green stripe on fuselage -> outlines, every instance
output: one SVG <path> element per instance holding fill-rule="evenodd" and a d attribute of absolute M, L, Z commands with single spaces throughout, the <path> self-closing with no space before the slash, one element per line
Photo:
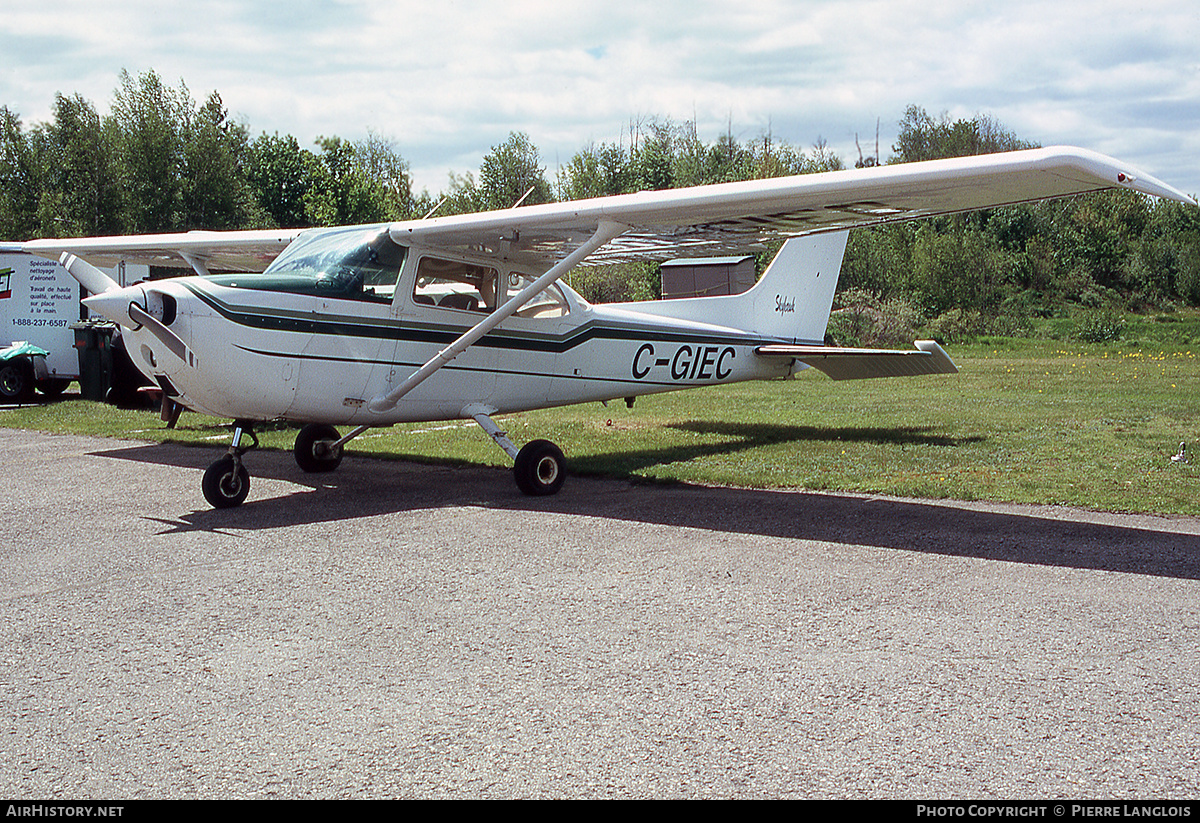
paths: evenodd
<path fill-rule="evenodd" d="M 317 314 L 295 310 L 263 307 L 234 306 L 218 298 L 192 282 L 180 281 L 182 285 L 224 318 L 249 328 L 346 337 L 374 338 L 408 342 L 451 343 L 470 327 L 396 320 L 383 321 L 347 315 Z M 558 335 L 495 329 L 473 345 L 499 349 L 533 351 L 561 354 L 594 339 L 751 346 L 772 342 L 755 335 L 709 334 L 701 332 L 688 332 L 663 326 L 656 327 L 607 321 L 592 320 Z"/>

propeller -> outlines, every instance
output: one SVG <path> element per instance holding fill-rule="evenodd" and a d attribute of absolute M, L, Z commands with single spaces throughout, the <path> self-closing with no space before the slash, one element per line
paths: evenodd
<path fill-rule="evenodd" d="M 60 264 L 93 296 L 120 289 L 120 285 L 99 269 L 74 255 L 65 251 L 60 257 Z"/>
<path fill-rule="evenodd" d="M 126 328 L 135 331 L 144 327 L 156 337 L 174 354 L 187 365 L 195 366 L 195 356 L 185 342 L 158 318 L 146 311 L 137 301 L 146 302 L 146 295 L 141 287 L 117 287 L 84 299 L 83 303 L 94 311 Z M 88 284 L 84 283 L 85 287 L 91 289 Z"/>
<path fill-rule="evenodd" d="M 133 299 L 137 295 L 144 295 L 141 289 L 132 287 L 123 288 L 102 271 L 69 252 L 64 252 L 60 258 L 60 264 L 93 295 L 83 301 L 88 307 L 111 320 L 133 330 L 144 326 L 174 354 L 187 365 L 195 366 L 195 357 L 185 342 L 157 318 L 147 312 Z"/>
<path fill-rule="evenodd" d="M 136 303 L 131 301 L 128 306 L 128 314 L 130 319 L 143 326 L 153 334 L 174 354 L 188 366 L 195 366 L 195 357 L 185 342 L 158 319 L 144 310 Z"/>

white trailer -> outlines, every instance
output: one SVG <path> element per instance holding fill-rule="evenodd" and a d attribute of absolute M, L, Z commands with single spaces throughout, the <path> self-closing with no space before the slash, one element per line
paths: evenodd
<path fill-rule="evenodd" d="M 13 344 L 27 343 L 46 351 L 44 375 L 38 364 L 38 384 L 61 387 L 79 377 L 79 359 L 75 346 L 75 333 L 71 326 L 81 321 L 81 287 L 71 275 L 55 261 L 20 253 L 5 252 L 0 247 L 0 352 Z M 147 278 L 150 271 L 146 265 L 122 264 L 107 271 L 118 283 L 128 285 Z M 27 368 L 26 373 L 32 378 L 32 368 Z"/>

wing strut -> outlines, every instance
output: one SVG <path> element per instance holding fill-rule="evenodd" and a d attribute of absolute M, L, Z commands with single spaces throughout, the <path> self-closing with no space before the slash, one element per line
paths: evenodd
<path fill-rule="evenodd" d="M 544 274 L 437 354 L 389 393 L 373 398 L 367 405 L 370 412 L 380 414 L 392 409 L 401 398 L 472 345 L 506 319 L 514 314 L 530 300 L 591 254 L 611 240 L 628 230 L 627 226 L 608 220 L 601 220 L 592 236 L 569 255 L 554 265 Z"/>
<path fill-rule="evenodd" d="M 195 254 L 180 249 L 179 254 L 182 259 L 191 266 L 196 273 L 201 276 L 210 276 L 210 273 L 203 258 Z"/>

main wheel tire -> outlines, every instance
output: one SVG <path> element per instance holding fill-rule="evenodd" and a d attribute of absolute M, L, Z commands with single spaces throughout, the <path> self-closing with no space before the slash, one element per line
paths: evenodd
<path fill-rule="evenodd" d="M 231 456 L 226 455 L 210 465 L 203 476 L 202 489 L 205 499 L 215 508 L 219 509 L 236 507 L 242 504 L 248 495 L 250 483 L 248 472 L 239 461 L 235 470 L 235 462 Z"/>
<path fill-rule="evenodd" d="M 297 436 L 294 448 L 294 457 L 299 467 L 304 471 L 310 473 L 331 472 L 337 468 L 343 458 L 343 449 L 340 445 L 334 449 L 329 448 L 330 443 L 339 439 L 340 435 L 335 427 L 324 424 L 310 424 L 303 427 Z"/>
<path fill-rule="evenodd" d="M 517 486 L 524 494 L 532 496 L 546 496 L 556 494 L 562 487 L 566 474 L 565 459 L 560 449 L 550 441 L 536 440 L 525 445 L 517 455 L 514 466 L 514 474 Z"/>
<path fill-rule="evenodd" d="M 22 360 L 15 360 L 0 366 L 0 398 L 7 402 L 23 403 L 30 399 L 33 391 L 33 378 L 32 371 Z"/>

